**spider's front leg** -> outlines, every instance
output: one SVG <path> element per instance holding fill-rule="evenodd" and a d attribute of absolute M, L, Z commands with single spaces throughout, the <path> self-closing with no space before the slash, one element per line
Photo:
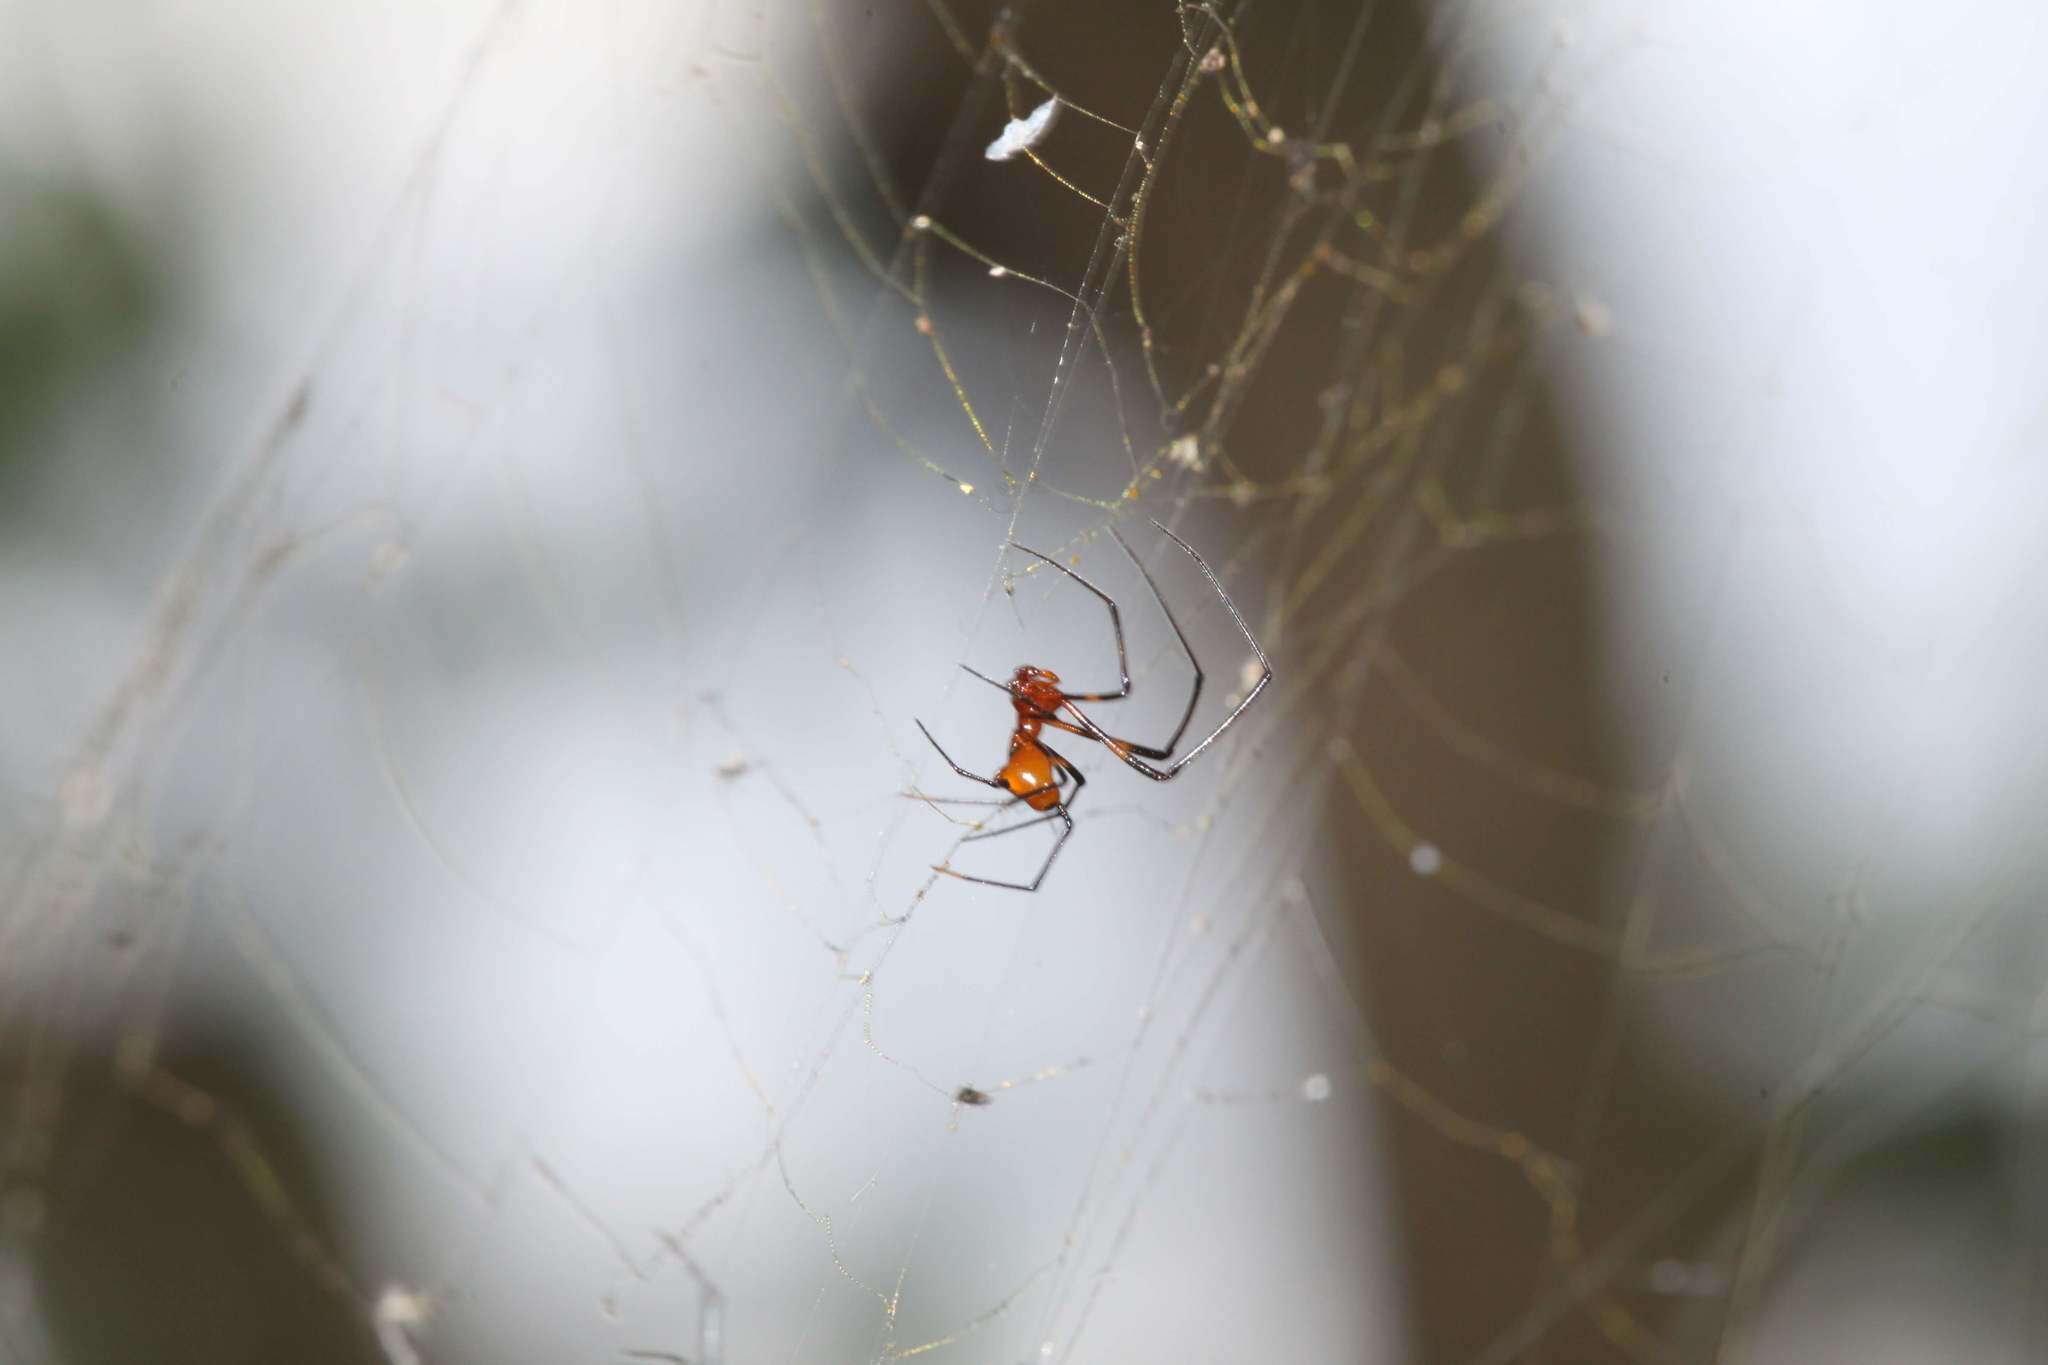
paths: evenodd
<path fill-rule="evenodd" d="M 1006 792 L 1010 791 L 1008 785 L 998 777 L 986 777 L 967 770 L 952 759 L 922 722 L 919 720 L 914 722 L 941 757 L 956 773 L 962 777 Z"/>

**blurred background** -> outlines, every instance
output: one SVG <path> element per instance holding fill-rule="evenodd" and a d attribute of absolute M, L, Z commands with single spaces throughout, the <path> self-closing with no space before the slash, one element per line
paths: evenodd
<path fill-rule="evenodd" d="M 117 7 L 15 0 L 0 8 L 0 1348 L 6 1361 L 1359 1362 L 2023 1361 L 2048 1358 L 2048 859 L 2034 702 L 2048 683 L 2041 400 L 2048 158 L 2036 7 L 1336 3 L 513 3 Z M 916 730 L 980 773 L 1003 762 L 1009 704 L 960 670 L 1045 665 L 1080 687 L 1114 685 L 1102 605 L 1007 542 L 1043 549 L 1115 597 L 1130 640 L 1134 692 L 1097 716 L 1145 744 L 1169 734 L 1196 682 L 1161 607 L 1184 629 L 1203 675 L 1192 738 L 1228 716 L 1257 673 L 1215 591 L 1146 519 L 1182 534 L 1215 568 L 1276 670 L 1258 704 L 1175 782 L 1150 784 L 1077 737 L 1060 746 L 1090 778 L 1071 839 L 1036 894 L 944 877 L 1030 878 L 1053 831 L 967 839 L 1001 822 Z"/>

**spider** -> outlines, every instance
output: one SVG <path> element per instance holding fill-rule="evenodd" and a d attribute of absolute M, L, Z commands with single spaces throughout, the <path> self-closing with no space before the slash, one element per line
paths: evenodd
<path fill-rule="evenodd" d="M 1118 603 L 1080 574 L 1040 552 L 1012 541 L 1013 547 L 1045 563 L 1099 598 L 1107 608 L 1118 651 L 1119 687 L 1113 691 L 1064 691 L 1055 672 L 1029 664 L 1019 666 L 1006 684 L 962 664 L 964 671 L 1010 695 L 1016 714 L 1007 761 L 992 777 L 973 773 L 954 761 L 920 720 L 917 727 L 957 775 L 1009 794 L 995 803 L 1006 808 L 1021 803 L 1042 814 L 1007 827 L 970 834 L 961 842 L 997 837 L 1058 819 L 1064 825 L 1035 876 L 1025 883 L 968 875 L 941 864 L 933 870 L 967 881 L 1035 893 L 1075 827 L 1069 810 L 1088 779 L 1041 737 L 1046 726 L 1098 742 L 1125 764 L 1154 781 L 1167 781 L 1203 752 L 1251 706 L 1273 677 L 1269 662 L 1212 569 L 1191 546 L 1156 520 L 1151 524 L 1187 554 L 1203 572 L 1253 651 L 1261 670 L 1257 683 L 1213 731 L 1176 760 L 1172 755 L 1192 717 L 1204 683 L 1204 671 L 1148 571 L 1113 527 L 1110 532 L 1145 581 L 1194 672 L 1194 685 L 1182 717 L 1165 744 L 1154 748 L 1110 735 L 1076 704 L 1128 699 L 1133 690 Z"/>

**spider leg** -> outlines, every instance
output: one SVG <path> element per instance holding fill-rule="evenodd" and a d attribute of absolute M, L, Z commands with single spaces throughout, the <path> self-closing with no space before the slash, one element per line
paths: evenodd
<path fill-rule="evenodd" d="M 964 843 L 999 837 L 1035 827 L 1062 818 L 1063 807 L 1056 807 L 1053 811 L 999 829 L 985 830 L 963 836 L 959 842 Z"/>
<path fill-rule="evenodd" d="M 1149 571 L 1114 526 L 1107 530 L 1140 574 L 1181 648 L 1195 675 L 1194 685 L 1181 719 L 1169 740 L 1158 750 L 1142 749 L 1146 754 L 1162 759 L 1167 758 L 1185 730 L 1195 710 L 1204 682 L 1204 674 L 1182 630 Z M 1123 699 L 1129 695 L 1128 681 L 1123 691 L 1115 693 L 1073 692 L 1062 694 L 1072 700 L 1092 702 Z M 1119 630 L 1119 644 L 1121 649 L 1122 638 Z"/>
<path fill-rule="evenodd" d="M 962 881 L 1028 892 L 1037 891 L 1067 839 L 1072 835 L 1074 826 L 1071 818 L 1061 809 L 1058 814 L 1064 822 L 1064 827 L 1052 847 L 1045 862 L 1030 882 L 1013 882 L 967 874 L 943 865 L 936 865 L 932 870 Z"/>
<path fill-rule="evenodd" d="M 935 866 L 933 870 L 963 881 L 1029 892 L 1037 891 L 1064 845 L 1073 833 L 1074 823 L 1064 801 L 1047 814 L 1046 818 L 1058 818 L 1064 826 L 1034 878 L 1029 883 L 1005 881 L 962 873 L 943 865 Z M 1085 777 L 1065 759 L 1048 749 L 1047 753 L 1054 761 L 1058 770 L 1075 780 L 1075 796 L 1086 783 Z M 1012 828 L 1024 828 L 1043 822 L 1033 819 Z M 1019 799 L 1048 789 L 1041 787 Z"/>
<path fill-rule="evenodd" d="M 1100 740 L 1099 735 L 1080 725 L 1051 716 L 1045 716 L 1040 718 L 1045 725 L 1091 740 Z M 1171 758 L 1170 750 L 1155 749 L 1117 738 L 1113 742 L 1127 752 L 1158 760 Z M 1068 697 L 1066 702 L 1070 703 L 1076 698 Z"/>
<path fill-rule="evenodd" d="M 1127 649 L 1116 602 L 1076 572 L 1027 546 L 1015 546 L 1070 577 L 1101 599 L 1109 610 L 1119 656 L 1120 691 L 1112 693 L 1061 693 L 1060 709 L 1072 720 L 1038 712 L 1038 720 L 1044 725 L 1095 740 L 1133 770 L 1155 781 L 1168 781 L 1209 747 L 1253 705 L 1271 681 L 1274 673 L 1264 653 L 1215 572 L 1188 543 L 1155 519 L 1152 524 L 1193 560 L 1214 589 L 1259 663 L 1261 675 L 1245 696 L 1213 730 L 1179 758 L 1166 762 L 1186 731 L 1206 678 L 1185 636 L 1148 572 L 1119 535 L 1118 541 L 1146 581 L 1196 675 L 1185 712 L 1165 747 L 1155 749 L 1110 735 L 1076 703 L 1121 700 L 1131 693 Z M 968 882 L 1033 892 L 1039 888 L 1075 828 L 1069 808 L 1087 780 L 1070 762 L 1041 742 L 1039 746 L 1055 765 L 1054 781 L 997 804 L 1026 802 L 1049 791 L 1055 795 L 1051 810 L 1000 830 L 975 832 L 959 842 L 1011 833 L 1057 819 L 1064 825 L 1035 876 L 1028 884 L 961 873 L 942 863 L 934 871 Z M 1011 792 L 1003 777 L 976 774 L 957 764 L 919 720 L 919 729 L 955 774 L 1001 791 Z M 965 671 L 1015 698 L 1018 690 L 961 665 Z M 1070 778 L 1074 784 L 1071 798 L 1061 796 L 1060 777 Z M 1020 707 L 1019 735 L 1027 733 Z M 1162 768 L 1147 759 L 1166 763 Z"/>
<path fill-rule="evenodd" d="M 1036 550 L 1013 541 L 1014 548 L 1037 558 L 1082 586 L 1101 600 L 1108 610 L 1117 648 L 1120 685 L 1118 691 L 1078 694 L 1089 700 L 1118 700 L 1129 696 L 1132 684 L 1129 671 L 1125 638 L 1121 625 L 1119 608 L 1114 599 L 1073 569 Z"/>
<path fill-rule="evenodd" d="M 1184 734 L 1197 706 L 1205 681 L 1205 674 L 1187 638 L 1149 571 L 1121 535 L 1112 527 L 1109 531 L 1140 573 L 1195 675 L 1193 686 L 1182 716 L 1170 738 L 1156 751 L 1133 746 L 1134 750 L 1162 760 L 1168 758 Z M 1173 539 L 1192 555 L 1192 550 L 1158 522 L 1154 520 L 1153 525 Z M 1101 699 L 1083 695 L 1074 699 L 1089 701 Z"/>
<path fill-rule="evenodd" d="M 1270 664 L 1244 620 L 1210 566 L 1192 547 L 1156 520 L 1152 524 L 1185 552 L 1204 573 L 1260 663 L 1261 675 L 1249 692 L 1212 732 L 1182 756 L 1161 769 L 1143 760 L 1145 756 L 1163 761 L 1167 755 L 1112 736 L 1089 717 L 1069 697 L 1064 708 L 1084 734 L 1102 744 L 1129 767 L 1156 781 L 1166 781 L 1200 754 L 1244 714 L 1268 686 L 1273 676 Z M 1182 732 L 1176 729 L 1176 741 Z M 1200 686 L 1198 668 L 1197 694 Z M 1074 726 L 1059 725 L 1064 730 Z"/>
<path fill-rule="evenodd" d="M 1156 751 L 1148 750 L 1110 734 L 1070 702 L 1066 709 L 1081 722 L 1081 731 L 1101 744 L 1129 767 L 1156 781 L 1168 781 L 1208 747 L 1244 713 L 1270 680 L 1269 672 L 1214 731 L 1187 753 L 1163 767 L 1156 767 L 1139 756 L 1162 757 Z"/>
<path fill-rule="evenodd" d="M 1014 696 L 1011 686 L 981 673 L 965 663 L 960 663 L 959 667 L 972 676 L 1007 694 Z"/>
<path fill-rule="evenodd" d="M 1021 701 L 1032 716 L 1042 722 L 1051 724 L 1087 738 L 1085 731 L 1059 720 L 1054 713 L 1042 710 L 1019 695 L 1014 686 L 995 680 L 963 663 L 958 666 L 974 677 L 1002 691 L 1013 699 L 1013 703 Z M 1069 694 L 1061 692 L 1063 698 L 1079 694 Z M 1115 694 L 1109 694 L 1108 699 L 1118 699 Z"/>
<path fill-rule="evenodd" d="M 1071 777 L 1074 785 L 1071 793 L 1063 793 L 1058 805 L 1048 812 L 1003 828 L 982 831 L 965 836 L 960 842 L 969 842 L 997 837 L 1037 826 L 1062 817 L 1065 812 L 1069 811 L 1088 779 L 1062 757 L 1052 754 L 1059 772 L 1052 787 L 1041 787 L 1017 796 L 1015 800 L 1024 801 L 1047 790 L 1058 790 L 1058 776 Z"/>
<path fill-rule="evenodd" d="M 920 730 L 945 762 L 960 776 L 1000 790 L 1008 791 L 1008 785 L 996 777 L 985 777 L 967 770 L 952 759 L 921 721 L 915 721 Z"/>

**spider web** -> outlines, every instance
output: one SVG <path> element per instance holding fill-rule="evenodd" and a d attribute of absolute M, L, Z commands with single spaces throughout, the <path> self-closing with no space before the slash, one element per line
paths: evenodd
<path fill-rule="evenodd" d="M 2040 1159 L 2025 1155 L 2043 1007 L 2031 755 L 1985 765 L 2005 723 L 1936 724 L 1956 714 L 2025 715 L 2024 605 L 1966 582 L 1877 628 L 1832 497 L 1741 453 L 1797 431 L 1798 332 L 1835 302 L 1790 277 L 1725 313 L 1624 263 L 1699 197 L 1634 83 L 1713 67 L 1697 33 L 1678 58 L 1626 17 L 1499 6 L 890 4 L 446 7 L 425 18 L 201 15 L 172 34 L 22 15 L 34 110 L 10 155 L 32 187 L 7 257 L 40 283 L 4 321 L 33 340 L 35 401 L 5 407 L 17 657 L 41 660 L 4 709 L 5 1346 L 23 1360 L 267 1352 L 302 1359 L 1645 1361 L 1815 1357 L 1825 1314 L 1878 1299 L 1939 1306 L 1942 1344 L 2029 1342 L 2025 1298 L 1981 1289 L 2039 1277 Z M 1178 781 L 1152 785 L 1077 738 L 1076 830 L 1038 895 L 970 885 L 938 869 L 1028 879 L 1054 830 L 1014 832 L 923 743 L 919 718 L 973 771 L 1001 762 L 1009 705 L 963 672 L 1041 663 L 1081 688 L 1114 686 L 1102 604 L 1009 543 L 1053 554 L 1116 598 L 1130 639 L 1134 694 L 1097 718 L 1144 744 L 1170 731 L 1193 683 L 1161 606 L 1183 625 L 1206 676 L 1190 739 L 1217 726 L 1257 676 L 1213 590 L 1147 518 L 1203 552 L 1276 665 L 1269 693 Z M 1842 1242 L 1896 1211 L 1966 1249 L 1954 1273 L 1901 1278 Z M 1681 392 L 1686 437 L 1646 457 L 1626 394 Z M 140 149 L 211 169 L 189 210 L 132 165 Z M 1944 495 L 1990 517 L 2012 470 L 1961 465 Z M 1761 345 L 1734 363 L 1682 349 L 1701 312 Z M 1992 516 L 1994 560 L 2026 566 L 2025 530 Z M 1919 701 L 1996 663 L 2018 682 Z M 1949 521 L 1927 516 L 1911 544 L 1938 558 Z M 1730 168 L 1711 192 L 1783 189 Z M 1619 178 L 1624 208 L 1573 199 Z"/>

